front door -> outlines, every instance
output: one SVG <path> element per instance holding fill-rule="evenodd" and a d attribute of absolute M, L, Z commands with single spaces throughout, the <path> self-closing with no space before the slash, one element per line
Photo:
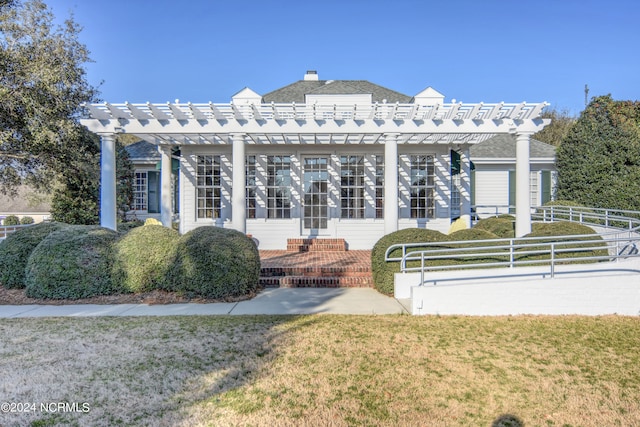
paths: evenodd
<path fill-rule="evenodd" d="M 303 233 L 313 235 L 322 234 L 322 230 L 327 229 L 328 223 L 328 157 L 324 156 L 312 156 L 304 158 L 303 175 L 304 186 L 303 201 Z"/>

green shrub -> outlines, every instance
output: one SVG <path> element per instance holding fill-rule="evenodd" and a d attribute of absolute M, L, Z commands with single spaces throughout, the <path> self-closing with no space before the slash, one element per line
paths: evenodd
<path fill-rule="evenodd" d="M 133 220 L 131 221 L 121 222 L 117 224 L 117 229 L 119 233 L 124 234 L 125 234 L 134 229 L 143 225 L 144 225 L 144 222 L 139 220 Z"/>
<path fill-rule="evenodd" d="M 478 230 L 483 230 L 494 234 L 500 238 L 511 238 L 515 237 L 515 217 L 508 215 L 502 215 L 497 217 L 492 217 L 480 220 L 474 225 L 473 229 Z"/>
<path fill-rule="evenodd" d="M 25 288 L 25 270 L 29 257 L 38 244 L 51 233 L 68 225 L 62 223 L 52 222 L 50 223 L 41 223 L 28 227 L 22 228 L 8 235 L 6 239 L 0 242 L 0 283 L 6 288 Z"/>
<path fill-rule="evenodd" d="M 473 228 L 471 229 L 459 230 L 447 236 L 449 241 L 468 241 L 481 240 L 496 239 L 500 238 L 496 234 L 486 230 Z M 479 245 L 486 245 L 483 243 Z"/>
<path fill-rule="evenodd" d="M 136 293 L 149 291 L 155 289 L 168 289 L 167 274 L 175 260 L 175 257 L 179 235 L 176 231 L 159 225 L 150 225 L 132 229 L 118 240 L 114 247 L 114 279 L 120 282 L 128 291 Z"/>
<path fill-rule="evenodd" d="M 200 227 L 189 232 L 180 237 L 177 247 L 176 261 L 170 273 L 171 290 L 182 292 L 189 296 L 198 296 L 214 298 L 234 297 L 253 294 L 259 287 L 260 260 L 257 248 L 253 241 L 244 234 L 234 230 L 215 227 Z"/>
<path fill-rule="evenodd" d="M 77 225 L 63 228 L 50 234 L 34 249 L 27 263 L 25 280 L 27 296 L 38 298 L 63 299 L 76 299 L 100 295 L 109 295 L 125 292 L 124 288 L 112 280 L 112 271 L 113 261 L 112 246 L 118 238 L 118 233 L 108 229 L 97 226 L 89 226 Z"/>
<path fill-rule="evenodd" d="M 400 271 L 400 262 L 385 262 L 385 253 L 388 248 L 394 244 L 409 243 L 426 243 L 443 241 L 447 241 L 447 236 L 440 232 L 433 230 L 412 228 L 397 231 L 384 236 L 376 242 L 372 250 L 371 257 L 372 274 L 375 288 L 383 294 L 392 295 L 394 291 L 394 274 Z M 393 257 L 402 257 L 402 251 L 398 249 L 389 254 Z M 412 250 L 418 250 L 421 248 L 412 248 Z"/>
<path fill-rule="evenodd" d="M 29 216 L 25 216 L 21 218 L 20 223 L 22 225 L 27 225 L 32 224 L 35 222 L 33 218 Z"/>
<path fill-rule="evenodd" d="M 464 244 L 458 244 L 454 245 L 450 243 L 445 245 L 449 248 L 471 248 L 481 246 L 491 246 L 504 244 L 504 242 L 497 242 L 501 237 L 487 230 L 472 228 L 473 229 L 463 230 L 452 234 L 448 236 L 450 241 L 464 241 Z M 454 259 L 449 259 L 435 260 L 426 263 L 428 265 L 452 265 L 475 264 L 480 264 L 507 261 L 509 257 L 498 255 L 483 255 L 464 258 L 458 257 Z M 487 249 L 480 252 L 495 253 L 496 249 Z M 492 240 L 496 242 L 475 242 L 479 240 Z"/>
<path fill-rule="evenodd" d="M 532 232 L 524 236 L 526 238 L 533 237 L 537 237 L 541 238 L 526 243 L 537 243 L 562 242 L 578 240 L 603 240 L 592 228 L 582 224 L 564 221 L 549 223 L 532 223 Z M 601 244 L 592 243 L 582 244 L 562 245 L 557 248 L 564 249 L 577 249 L 574 251 L 558 253 L 554 256 L 557 258 L 570 258 L 579 257 L 602 256 L 609 255 L 604 242 Z M 519 252 L 530 250 L 544 250 L 545 253 L 516 256 L 516 260 L 550 260 L 550 253 L 545 246 L 533 246 L 535 247 L 519 249 Z M 556 236 L 568 236 L 565 238 L 549 239 Z M 588 235 L 590 236 L 577 238 L 571 236 L 577 236 L 579 235 Z M 603 249 L 584 249 L 595 246 Z"/>
<path fill-rule="evenodd" d="M 20 221 L 18 217 L 14 215 L 9 215 L 4 218 L 3 223 L 4 226 L 15 226 L 20 224 Z"/>

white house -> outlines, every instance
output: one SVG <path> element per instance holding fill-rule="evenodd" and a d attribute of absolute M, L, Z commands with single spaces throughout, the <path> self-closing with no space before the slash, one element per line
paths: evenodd
<path fill-rule="evenodd" d="M 472 205 L 476 206 L 476 213 L 481 218 L 497 213 L 510 213 L 509 206 L 516 206 L 516 171 L 515 166 L 516 160 L 515 137 L 511 135 L 497 135 L 470 148 L 470 157 L 473 163 L 471 175 L 471 183 Z M 530 161 L 529 194 L 529 202 L 532 207 L 540 206 L 553 199 L 557 173 L 555 165 L 555 147 L 531 138 L 529 157 Z"/>
<path fill-rule="evenodd" d="M 108 228 L 116 228 L 114 145 L 116 133 L 123 132 L 136 135 L 159 146 L 163 171 L 172 170 L 172 156 L 179 159 L 179 195 L 180 229 L 183 233 L 200 226 L 232 227 L 257 239 L 261 249 L 285 248 L 287 239 L 314 237 L 343 238 L 352 249 L 369 248 L 383 235 L 403 228 L 420 227 L 448 230 L 453 212 L 470 219 L 471 210 L 470 147 L 497 135 L 514 135 L 517 192 L 516 209 L 516 232 L 522 236 L 530 231 L 530 136 L 548 124 L 550 120 L 539 118 L 545 103 L 485 104 L 444 103 L 444 96 L 430 87 L 413 97 L 361 80 L 320 80 L 316 72 L 307 72 L 304 79 L 261 96 L 247 87 L 234 95 L 230 103 L 104 104 L 87 105 L 87 117 L 81 122 L 102 138 L 102 170 L 101 223 Z M 161 221 L 169 226 L 175 210 L 171 200 L 172 173 L 160 173 Z M 460 183 L 452 199 L 451 149 L 460 155 Z"/>

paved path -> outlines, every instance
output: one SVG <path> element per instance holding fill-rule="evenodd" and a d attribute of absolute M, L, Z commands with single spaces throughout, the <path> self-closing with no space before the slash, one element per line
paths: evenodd
<path fill-rule="evenodd" d="M 407 314 L 408 301 L 400 300 L 385 296 L 370 288 L 274 288 L 262 290 L 254 299 L 233 303 L 219 303 L 197 304 L 193 303 L 158 305 L 138 304 L 94 305 L 89 304 L 69 305 L 36 305 L 0 306 L 0 318 L 57 317 L 126 316 L 208 315 L 259 315 L 264 314 L 273 315 L 284 314 L 288 315 L 309 314 L 351 314 L 360 315 Z"/>

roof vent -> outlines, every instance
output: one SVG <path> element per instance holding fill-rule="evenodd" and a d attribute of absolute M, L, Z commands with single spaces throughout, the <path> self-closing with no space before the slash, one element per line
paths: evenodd
<path fill-rule="evenodd" d="M 317 71 L 313 70 L 308 70 L 305 75 L 304 78 L 305 81 L 318 81 L 318 75 Z"/>

